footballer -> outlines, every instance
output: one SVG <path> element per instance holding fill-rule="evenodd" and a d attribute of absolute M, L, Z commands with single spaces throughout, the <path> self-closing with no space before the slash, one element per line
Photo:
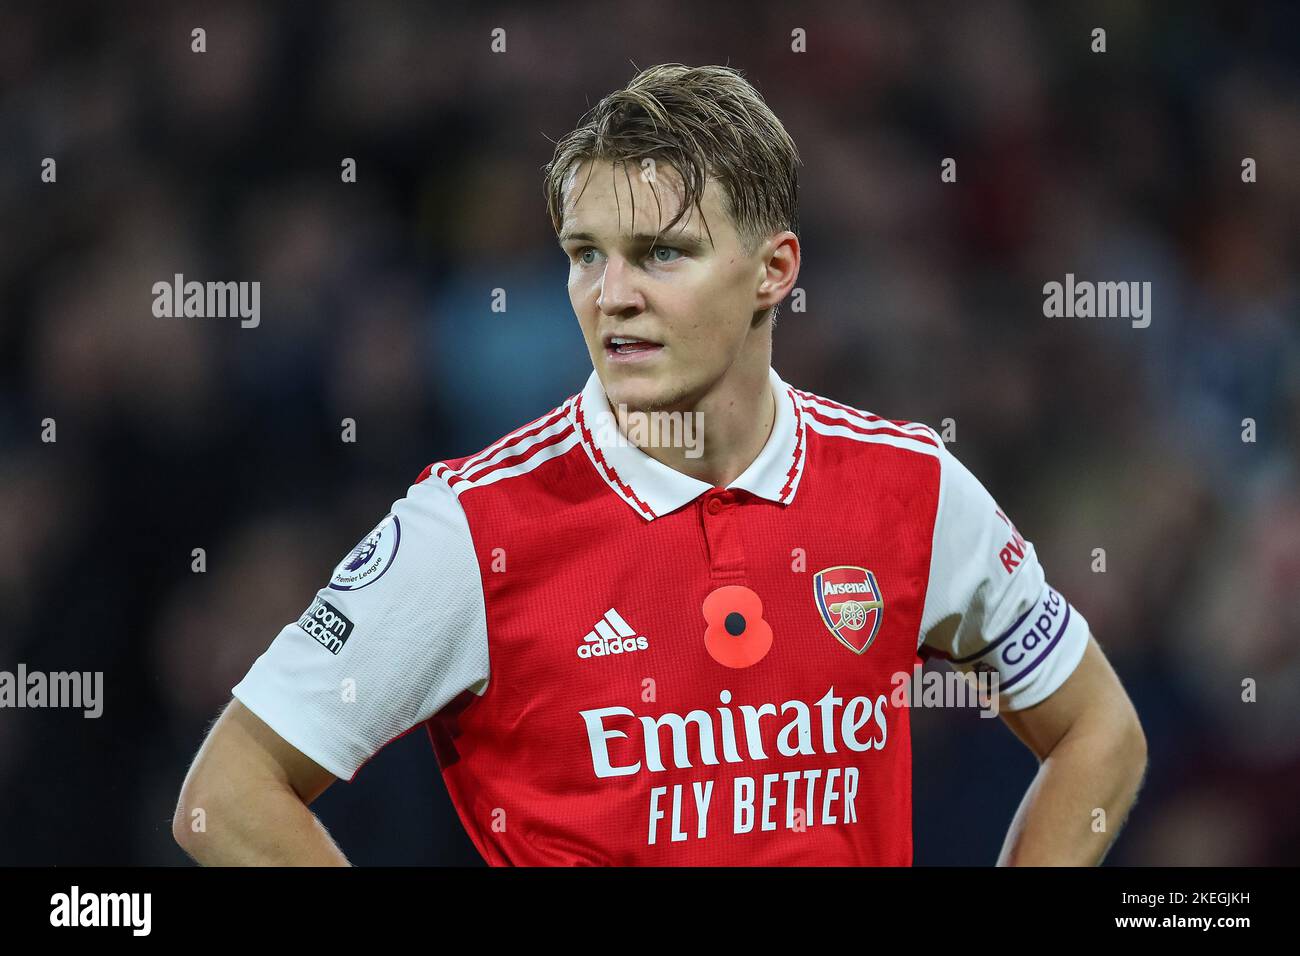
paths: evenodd
<path fill-rule="evenodd" d="M 598 103 L 557 146 L 543 178 L 550 216 L 568 263 L 568 292 L 594 371 L 565 402 L 471 455 L 432 462 L 238 683 L 183 782 L 173 829 L 179 844 L 201 864 L 348 864 L 309 806 L 336 779 L 348 781 L 386 744 L 416 727 L 426 731 L 452 802 L 474 846 L 490 865 L 911 865 L 913 857 L 909 710 L 892 691 L 925 656 L 946 659 L 957 672 L 994 678 L 999 715 L 1040 761 L 1003 842 L 1000 865 L 1097 865 L 1135 802 L 1146 765 L 1146 741 L 1134 708 L 1079 611 L 1048 583 L 1033 547 L 931 427 L 877 416 L 784 382 L 772 365 L 773 321 L 799 275 L 797 147 L 755 89 L 732 68 L 653 66 Z M 673 423 L 675 440 L 660 441 L 646 423 Z M 195 807 L 207 811 L 203 833 L 188 825 Z M 1111 823 L 1097 833 L 1098 808 Z"/>

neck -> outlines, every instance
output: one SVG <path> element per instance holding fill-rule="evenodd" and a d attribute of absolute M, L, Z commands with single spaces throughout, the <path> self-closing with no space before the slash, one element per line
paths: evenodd
<path fill-rule="evenodd" d="M 690 405 L 667 413 L 644 413 L 621 420 L 613 409 L 620 431 L 647 455 L 667 466 L 716 487 L 725 487 L 739 477 L 760 454 L 774 427 L 776 408 L 769 377 L 769 362 L 742 371 L 733 367 L 729 381 Z"/>

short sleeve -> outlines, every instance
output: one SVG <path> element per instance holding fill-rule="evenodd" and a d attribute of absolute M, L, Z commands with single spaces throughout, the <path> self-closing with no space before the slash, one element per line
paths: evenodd
<path fill-rule="evenodd" d="M 483 588 L 468 521 L 455 495 L 446 483 L 431 477 L 412 486 L 391 512 L 343 559 L 297 621 L 285 626 L 233 690 L 233 695 L 297 749 L 340 778 L 351 781 L 360 767 L 386 744 L 433 715 L 463 691 L 484 692 L 488 678 L 488 650 Z"/>
<path fill-rule="evenodd" d="M 930 575 L 918 644 L 920 654 L 947 659 L 960 672 L 993 671 L 997 676 L 1000 710 L 1020 710 L 1043 701 L 1066 681 L 1082 657 L 1091 634 L 1086 621 L 1046 580 L 1032 543 L 1025 540 L 981 483 L 941 442 L 939 456 L 941 467 L 940 492 L 934 531 Z"/>

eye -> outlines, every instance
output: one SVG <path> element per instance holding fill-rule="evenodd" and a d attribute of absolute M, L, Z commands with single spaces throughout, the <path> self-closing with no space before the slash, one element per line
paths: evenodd
<path fill-rule="evenodd" d="M 656 246 L 653 252 L 656 262 L 665 263 L 677 260 L 674 258 L 663 258 L 658 255 L 661 252 L 668 252 L 673 253 L 679 258 L 682 254 L 682 250 L 673 247 L 663 246 Z"/>
<path fill-rule="evenodd" d="M 577 261 L 589 266 L 594 260 L 586 258 L 588 253 L 595 253 L 596 251 L 593 247 L 588 246 L 579 248 L 576 252 Z"/>

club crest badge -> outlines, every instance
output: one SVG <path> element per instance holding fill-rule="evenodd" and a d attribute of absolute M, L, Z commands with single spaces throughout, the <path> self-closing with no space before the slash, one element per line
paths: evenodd
<path fill-rule="evenodd" d="M 859 656 L 866 651 L 878 633 L 883 619 L 883 599 L 874 573 L 861 567 L 837 566 L 821 570 L 813 576 L 816 604 L 822 619 L 832 634 L 843 644 Z"/>

